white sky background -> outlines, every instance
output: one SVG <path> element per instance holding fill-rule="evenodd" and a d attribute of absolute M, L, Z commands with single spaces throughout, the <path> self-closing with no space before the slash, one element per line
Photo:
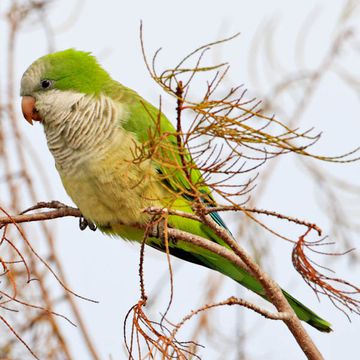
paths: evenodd
<path fill-rule="evenodd" d="M 180 2 L 162 1 L 84 1 L 70 25 L 67 22 L 77 8 L 77 1 L 63 0 L 54 3 L 50 9 L 48 23 L 54 30 L 54 49 L 59 50 L 71 47 L 92 52 L 115 79 L 136 90 L 150 102 L 158 104 L 160 90 L 148 75 L 141 55 L 139 39 L 139 22 L 143 20 L 146 45 L 150 55 L 160 46 L 164 49 L 160 57 L 163 64 L 171 66 L 196 47 L 236 32 L 242 32 L 238 39 L 223 47 L 219 53 L 221 61 L 229 61 L 232 67 L 231 76 L 234 84 L 243 83 L 254 93 L 258 90 L 250 77 L 248 65 L 252 61 L 251 46 L 255 33 L 264 22 L 272 19 L 278 26 L 273 44 L 275 51 L 283 66 L 294 70 L 293 45 L 300 28 L 316 4 L 318 15 L 306 48 L 309 67 L 316 65 L 330 42 L 343 1 L 308 1 L 245 1 L 241 0 L 203 1 L 184 0 Z M 128 310 L 139 298 L 138 273 L 138 246 L 107 238 L 98 232 L 79 232 L 75 219 L 57 220 L 57 245 L 73 290 L 80 294 L 100 301 L 98 305 L 79 301 L 80 306 L 97 348 L 104 358 L 123 359 L 123 319 Z M 306 327 L 326 359 L 353 358 L 358 351 L 358 342 L 360 331 L 360 319 L 354 314 L 351 325 L 324 297 L 320 303 L 293 270 L 289 271 L 291 247 L 269 236 L 268 247 L 276 246 L 272 274 L 279 283 L 315 311 L 332 323 L 335 331 L 331 334 L 323 334 Z M 339 89 L 337 79 L 329 77 L 322 84 L 328 88 L 321 92 L 322 97 L 315 97 L 307 112 L 305 128 L 313 126 L 325 132 L 318 148 L 325 154 L 339 154 L 357 147 L 359 130 L 358 120 L 359 106 L 357 96 L 344 88 Z M 318 223 L 325 230 L 331 226 L 314 202 L 314 190 L 301 175 L 301 168 L 285 161 L 277 169 L 278 175 L 273 177 L 267 194 L 258 207 L 273 209 Z M 245 325 L 255 336 L 246 343 L 249 359 L 304 359 L 303 355 L 285 326 L 262 318 L 243 309 L 246 314 Z M 192 309 L 201 305 L 201 294 L 208 271 L 191 264 L 184 264 L 175 275 L 174 310 L 171 314 L 171 320 L 177 322 Z M 43 31 L 29 23 L 17 42 L 18 54 L 16 68 L 18 79 L 29 64 L 48 50 Z M 43 166 L 48 169 L 54 199 L 70 203 L 57 175 L 40 126 L 29 127 L 24 123 L 23 128 L 42 156 Z M 163 255 L 147 250 L 145 278 L 149 296 L 157 296 L 150 291 L 164 273 L 166 266 Z M 232 309 L 224 308 L 215 314 L 223 326 L 223 332 L 228 335 L 236 312 Z M 344 261 L 337 261 L 338 275 L 359 283 L 360 267 L 349 269 Z M 359 164 L 351 165 L 332 165 L 332 171 L 357 179 Z M 80 359 L 87 359 L 87 355 L 78 345 L 77 330 L 64 322 L 65 326 Z M 201 352 L 203 359 L 224 359 L 223 355 L 208 347 Z M 228 280 L 220 299 L 236 294 L 237 285 Z M 165 112 L 170 115 L 176 104 L 165 98 Z M 349 67 L 359 67 L 359 58 L 349 59 Z M 226 359 L 236 359 L 230 343 Z M 246 299 L 256 299 L 250 292 L 241 292 Z M 152 312 L 156 315 L 164 310 L 164 306 L 159 306 Z M 168 292 L 164 291 L 160 294 L 166 301 Z M 263 90 L 267 90 L 266 83 L 260 81 Z M 343 127 L 354 129 L 349 134 Z M 184 341 L 189 331 L 182 332 Z M 360 13 L 354 19 L 359 21 Z"/>

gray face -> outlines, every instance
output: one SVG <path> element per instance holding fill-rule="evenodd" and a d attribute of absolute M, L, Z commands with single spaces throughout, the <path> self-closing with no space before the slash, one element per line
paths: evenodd
<path fill-rule="evenodd" d="M 44 128 L 49 149 L 54 157 L 58 170 L 68 174 L 74 171 L 74 163 L 85 162 L 94 146 L 98 146 L 98 152 L 102 152 L 115 141 L 115 135 L 119 129 L 118 124 L 123 111 L 121 106 L 106 95 L 93 95 L 71 90 L 60 90 L 55 88 L 52 79 L 46 79 L 46 73 L 50 70 L 40 58 L 32 64 L 25 72 L 21 80 L 21 88 L 20 93 L 24 101 L 31 101 L 33 108 L 29 110 L 29 118 L 40 121 Z M 33 117 L 33 113 L 38 115 L 38 119 Z"/>
<path fill-rule="evenodd" d="M 43 59 L 39 59 L 32 64 L 25 72 L 22 77 L 21 82 L 20 95 L 24 97 L 31 97 L 35 99 L 35 106 L 34 111 L 39 114 L 42 123 L 47 126 L 63 126 L 64 120 L 68 118 L 73 110 L 77 102 L 86 95 L 69 91 L 60 91 L 54 88 L 54 83 L 51 79 L 47 79 L 45 75 L 48 69 Z"/>
<path fill-rule="evenodd" d="M 20 96 L 32 96 L 36 98 L 38 93 L 47 90 L 42 87 L 42 80 L 46 80 L 43 77 L 46 70 L 46 67 L 43 61 L 37 60 L 26 70 L 22 77 L 21 81 Z"/>

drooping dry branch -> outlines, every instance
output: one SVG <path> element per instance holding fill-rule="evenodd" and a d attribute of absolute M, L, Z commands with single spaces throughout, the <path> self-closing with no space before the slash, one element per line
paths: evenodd
<path fill-rule="evenodd" d="M 321 359 L 321 355 L 304 330 L 295 314 L 285 299 L 280 289 L 254 262 L 236 242 L 229 235 L 229 233 L 212 221 L 206 214 L 202 215 L 200 210 L 198 216 L 211 228 L 230 246 L 231 250 L 198 236 L 181 231 L 177 229 L 168 228 L 165 222 L 166 236 L 173 241 L 180 241 L 187 242 L 215 253 L 227 259 L 237 266 L 248 271 L 258 278 L 266 290 L 267 296 L 274 304 L 277 307 L 280 314 L 284 313 L 285 315 L 270 315 L 269 318 L 282 320 L 286 323 L 306 355 L 311 359 Z M 173 346 L 173 342 L 168 340 L 165 341 L 164 334 L 158 332 L 147 318 L 142 309 L 146 301 L 146 295 L 142 295 L 144 300 L 132 309 L 136 312 L 135 321 L 138 326 L 136 329 L 149 341 L 149 336 L 141 328 L 140 324 L 143 320 L 151 333 L 156 335 L 156 339 L 151 341 L 152 346 L 159 346 L 159 339 L 165 342 L 160 346 L 165 346 L 166 352 Z M 151 227 L 140 224 L 132 225 L 141 229 L 146 230 L 146 236 L 153 237 L 164 236 L 159 234 L 158 221 Z M 50 212 L 50 217 L 54 216 L 54 211 L 63 214 L 66 209 L 64 205 L 57 203 L 48 205 L 59 208 Z M 165 209 L 160 209 L 152 208 L 147 210 L 153 215 L 157 213 L 166 216 L 170 213 Z M 36 214 L 28 214 L 28 221 L 38 221 Z M 265 316 L 269 315 L 266 311 L 262 311 L 253 306 L 251 308 L 261 313 Z M 245 306 L 249 303 L 240 301 L 237 304 Z M 70 208 L 69 215 L 74 216 L 74 209 Z M 40 207 L 44 207 L 46 203 L 41 203 Z M 180 349 L 179 355 L 184 356 Z"/>
<path fill-rule="evenodd" d="M 242 177 L 257 170 L 270 160 L 288 153 L 334 162 L 356 161 L 355 150 L 339 157 L 318 156 L 310 154 L 310 147 L 320 138 L 319 134 L 286 125 L 273 116 L 267 116 L 260 108 L 261 103 L 255 99 L 246 99 L 246 91 L 239 86 L 223 91 L 222 82 L 228 72 L 226 65 L 202 66 L 207 49 L 222 42 L 218 41 L 199 48 L 186 57 L 174 68 L 158 72 L 155 55 L 149 70 L 154 80 L 167 92 L 175 96 L 177 103 L 177 127 L 175 133 L 161 133 L 160 125 L 153 132 L 149 129 L 149 142 L 138 148 L 133 163 L 140 163 L 145 159 L 162 163 L 173 171 L 162 176 L 165 183 L 177 171 L 183 171 L 189 184 L 173 194 L 175 198 L 182 195 L 193 200 L 194 214 L 183 213 L 168 209 L 143 209 L 152 216 L 159 215 L 165 222 L 168 215 L 174 214 L 205 223 L 222 237 L 234 251 L 228 250 L 204 239 L 164 226 L 162 238 L 169 256 L 168 245 L 172 239 L 191 243 L 223 256 L 233 263 L 262 278 L 269 297 L 273 296 L 280 312 L 268 315 L 285 321 L 309 358 L 320 358 L 315 348 L 304 334 L 290 313 L 285 312 L 286 306 L 275 284 L 270 281 L 244 252 L 208 215 L 215 211 L 236 211 L 245 214 L 248 220 L 260 225 L 281 238 L 285 238 L 257 219 L 255 215 L 265 215 L 287 220 L 320 233 L 319 227 L 315 224 L 271 211 L 261 210 L 245 205 L 257 179 L 256 174 L 244 181 Z M 29 280 L 30 272 L 27 259 L 7 234 L 9 228 L 13 228 L 12 224 L 46 220 L 66 216 L 81 217 L 79 210 L 56 203 L 37 205 L 18 215 L 0 217 L 0 226 L 3 230 L 1 246 L 8 246 L 14 255 L 10 260 L 0 259 L 3 275 L 10 286 L 8 298 L 15 301 L 18 292 L 16 281 L 10 268 L 20 264 L 25 267 L 24 273 Z M 148 318 L 143 309 L 146 299 L 143 279 L 141 283 L 141 301 L 132 309 L 135 317 L 131 345 L 135 337 L 140 355 L 139 335 L 148 340 L 146 344 L 149 354 L 153 355 L 153 350 L 182 358 L 193 354 L 184 343 L 177 342 L 174 335 L 163 324 L 164 316 L 160 323 L 156 324 Z M 318 292 L 318 285 L 332 299 L 337 289 L 329 284 L 332 280 L 341 283 L 316 271 L 305 254 L 305 249 L 314 246 L 302 236 L 299 241 L 291 240 L 295 243 L 294 254 L 294 265 Z M 12 208 L 11 214 L 17 214 L 18 194 L 16 174 L 7 161 L 5 178 L 9 183 Z M 209 73 L 213 76 L 207 83 L 202 97 L 195 101 L 191 96 L 191 85 L 197 77 Z M 165 140 L 170 137 L 176 138 L 177 150 L 181 161 L 163 156 L 168 149 Z M 132 224 L 145 231 L 144 246 L 148 236 L 159 237 L 159 228 L 142 224 Z M 207 187 L 227 201 L 230 206 L 219 206 L 207 191 Z M 349 303 L 356 309 L 357 301 L 352 302 L 351 291 L 343 291 L 338 301 Z M 28 183 L 32 199 L 36 198 L 27 173 L 18 172 Z M 206 308 L 235 304 L 234 297 L 221 303 L 211 304 Z M 51 323 L 63 347 L 63 353 L 69 353 L 54 322 Z M 192 119 L 186 128 L 182 122 L 186 113 L 192 113 Z M 149 113 L 154 122 L 159 125 L 161 116 L 160 110 L 157 115 Z M 94 359 L 98 358 L 88 337 L 87 342 Z M 46 226 L 42 226 L 52 248 L 52 239 Z M 203 176 L 198 179 L 191 175 L 199 168 Z M 27 212 L 49 207 L 54 210 L 34 213 Z M 344 281 L 356 294 L 360 289 Z M 8 108 L 9 116 L 14 120 L 14 108 Z M 17 144 L 22 143 L 15 124 Z M 46 291 L 42 289 L 47 304 L 53 305 L 46 295 Z M 0 123 L 0 147 L 4 137 Z M 12 17 L 14 29 L 20 18 Z M 315 74 L 312 85 L 321 77 Z M 172 282 L 171 265 L 168 257 L 170 277 Z M 248 303 L 240 300 L 236 303 L 244 306 Z M 143 245 L 140 265 L 144 261 Z M 186 63 L 195 59 L 192 66 Z M 183 319 L 190 319 L 196 312 Z M 188 153 L 192 154 L 193 161 L 189 158 Z M 2 305 L 8 306 L 4 298 Z M 20 154 L 22 166 L 24 157 Z M 131 355 L 134 348 L 128 348 Z M 139 275 L 143 278 L 142 267 Z M 205 306 L 198 311 L 206 310 Z"/>
<path fill-rule="evenodd" d="M 295 269 L 301 274 L 303 278 L 316 294 L 323 294 L 327 296 L 335 306 L 345 313 L 347 316 L 346 311 L 358 314 L 360 314 L 360 288 L 343 279 L 338 278 L 326 275 L 318 269 L 329 271 L 330 270 L 313 262 L 305 253 L 305 249 L 311 250 L 313 252 L 328 255 L 344 255 L 344 253 L 327 253 L 319 250 L 319 247 L 328 245 L 327 243 L 323 244 L 322 239 L 319 241 L 310 242 L 306 240 L 309 230 L 305 234 L 301 236 L 294 246 L 292 254 L 292 258 Z"/>
<path fill-rule="evenodd" d="M 309 359 L 322 359 L 321 355 L 314 344 L 301 325 L 299 320 L 284 297 L 280 289 L 251 259 L 228 235 L 224 238 L 224 232 L 218 228 L 216 224 L 212 224 L 215 231 L 217 231 L 219 236 L 228 240 L 233 251 L 201 237 L 181 231 L 182 230 L 168 228 L 165 230 L 168 237 L 177 242 L 183 241 L 210 251 L 225 258 L 240 268 L 244 269 L 254 274 L 259 280 L 267 291 L 267 295 L 279 310 L 279 314 L 271 314 L 245 301 L 240 300 L 236 302 L 228 301 L 228 305 L 238 304 L 252 309 L 271 319 L 282 320 L 287 324 L 302 349 Z M 147 317 L 141 308 L 145 305 L 144 299 L 142 300 L 130 310 L 135 312 L 133 323 L 136 329 L 136 335 L 140 333 L 150 347 L 149 342 L 159 350 L 168 358 L 166 354 L 175 352 L 179 358 L 183 358 L 185 350 L 178 347 L 180 343 L 172 337 L 168 337 L 154 328 L 154 324 Z M 147 228 L 147 236 L 152 237 L 159 237 L 159 232 L 156 224 L 151 230 Z M 148 330 L 156 338 L 151 338 L 141 327 L 141 322 L 144 322 Z M 134 336 L 132 332 L 130 344 L 128 348 L 131 358 L 132 356 L 132 347 Z M 158 209 L 158 214 L 167 214 L 166 209 Z M 149 210 L 154 213 L 155 209 L 153 208 Z"/>

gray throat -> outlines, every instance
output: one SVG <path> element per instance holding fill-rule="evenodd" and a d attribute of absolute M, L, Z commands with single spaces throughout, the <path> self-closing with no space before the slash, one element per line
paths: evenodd
<path fill-rule="evenodd" d="M 60 108 L 56 106 L 49 106 L 44 117 L 44 130 L 46 135 L 48 146 L 55 160 L 57 169 L 61 172 L 70 175 L 75 172 L 95 155 L 99 158 L 113 142 L 117 130 L 120 126 L 119 121 L 119 112 L 120 108 L 116 106 L 112 99 L 106 96 L 94 96 L 82 94 L 73 94 L 71 102 L 68 93 L 67 105 Z"/>

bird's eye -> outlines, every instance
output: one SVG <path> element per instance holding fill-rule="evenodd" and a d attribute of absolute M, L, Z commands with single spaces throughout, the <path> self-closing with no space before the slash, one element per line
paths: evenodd
<path fill-rule="evenodd" d="M 44 79 L 40 81 L 40 85 L 42 89 L 49 89 L 52 85 L 52 81 L 50 80 Z"/>

